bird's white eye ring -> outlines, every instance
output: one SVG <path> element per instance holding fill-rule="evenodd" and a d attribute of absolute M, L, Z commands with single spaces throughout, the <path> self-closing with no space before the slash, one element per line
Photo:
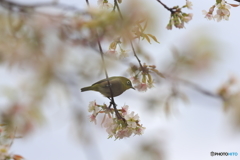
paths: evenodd
<path fill-rule="evenodd" d="M 127 80 L 127 84 L 130 84 L 132 82 L 128 81 Z"/>

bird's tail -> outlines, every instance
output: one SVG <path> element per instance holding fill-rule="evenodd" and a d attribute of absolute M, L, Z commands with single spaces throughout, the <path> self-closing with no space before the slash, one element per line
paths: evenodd
<path fill-rule="evenodd" d="M 87 87 L 81 88 L 81 92 L 92 90 L 91 86 Z"/>

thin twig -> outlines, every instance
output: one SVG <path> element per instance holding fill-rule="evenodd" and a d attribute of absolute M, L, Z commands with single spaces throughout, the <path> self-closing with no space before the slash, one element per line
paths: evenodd
<path fill-rule="evenodd" d="M 89 2 L 90 1 L 86 0 L 87 5 L 90 6 Z"/>
<path fill-rule="evenodd" d="M 110 83 L 109 78 L 106 67 L 105 62 L 104 56 L 100 40 L 99 36 L 96 30 L 97 43 L 98 43 L 99 50 L 101 55 L 102 63 L 103 61 L 103 66 L 106 78 L 109 88 L 111 95 L 110 100 L 110 104 L 109 108 L 110 108 L 112 104 L 114 108 L 114 110 L 118 119 L 122 119 L 125 120 L 119 113 L 117 109 L 116 104 L 114 100 L 112 88 Z M 90 6 L 89 2 L 90 1 L 86 0 L 87 5 Z"/>
<path fill-rule="evenodd" d="M 15 6 L 15 8 L 19 8 L 18 11 L 26 11 L 26 10 L 38 8 L 43 7 L 58 7 L 63 9 L 67 9 L 73 11 L 73 10 L 75 11 L 79 11 L 79 9 L 75 7 L 66 5 L 65 4 L 61 4 L 56 2 L 37 3 L 31 4 L 22 4 L 17 2 L 2 0 L 0 0 L 0 5 L 7 9 L 12 10 L 13 10 Z"/>
<path fill-rule="evenodd" d="M 136 53 L 135 49 L 131 40 L 130 41 L 130 42 L 133 53 L 137 60 L 142 70 L 143 68 L 143 67 L 141 63 L 141 61 L 138 57 Z"/>
<path fill-rule="evenodd" d="M 173 14 L 175 11 L 171 8 L 170 8 L 163 3 L 162 4 L 161 0 L 157 0 L 162 6 Z"/>
<path fill-rule="evenodd" d="M 129 37 L 129 39 L 133 53 L 137 60 L 141 69 L 143 69 L 143 67 L 140 60 L 137 55 L 134 47 L 131 39 Z M 123 17 L 120 9 L 117 1 L 118 0 L 114 0 L 114 6 L 116 6 L 120 17 L 123 21 Z"/>
<path fill-rule="evenodd" d="M 224 100 L 223 97 L 210 91 L 209 91 L 206 89 L 202 87 L 197 84 L 194 83 L 187 80 L 182 79 L 177 77 L 175 77 L 165 74 L 163 74 L 166 78 L 171 79 L 178 82 L 190 87 L 199 92 L 203 94 L 211 97 L 216 98 L 223 100 Z"/>
<path fill-rule="evenodd" d="M 197 84 L 194 83 L 186 80 L 180 79 L 178 79 L 179 83 L 180 81 L 181 83 L 191 87 L 192 88 L 198 91 L 203 94 L 214 98 L 218 98 L 222 100 L 223 100 L 223 97 L 217 94 L 213 93 L 209 91 L 204 88 L 203 88 Z"/>
<path fill-rule="evenodd" d="M 170 76 L 165 74 L 162 75 L 165 77 L 167 77 L 175 80 L 182 83 L 183 84 L 187 85 L 203 94 L 214 98 L 218 98 L 222 100 L 224 100 L 223 97 L 222 97 L 219 95 L 211 92 L 192 82 L 182 79 L 175 77 Z M 137 55 L 135 49 L 133 45 L 132 40 L 130 40 L 130 42 L 133 53 L 137 60 L 141 68 L 143 68 L 143 67 L 140 60 Z M 119 14 L 122 20 L 123 20 L 123 17 L 120 10 L 119 6 L 117 2 L 117 0 L 114 0 L 114 6 L 116 6 Z M 157 1 L 173 14 L 175 11 L 171 8 L 168 7 L 163 3 L 159 0 L 157 0 Z"/>
<path fill-rule="evenodd" d="M 123 17 L 120 9 L 118 4 L 117 0 L 114 0 L 114 6 L 116 6 L 120 17 L 123 21 Z"/>

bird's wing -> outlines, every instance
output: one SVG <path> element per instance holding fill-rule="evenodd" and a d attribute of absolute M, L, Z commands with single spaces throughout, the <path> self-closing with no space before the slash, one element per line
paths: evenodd
<path fill-rule="evenodd" d="M 107 82 L 107 80 L 105 79 L 103 79 L 91 85 L 99 84 L 103 82 Z M 114 79 L 115 78 L 117 77 L 111 77 L 107 79 L 109 79 L 109 81 L 110 81 Z"/>
<path fill-rule="evenodd" d="M 120 80 L 116 78 L 115 79 L 111 79 L 110 82 L 111 89 L 112 91 L 113 97 L 120 95 L 123 91 L 121 80 Z M 103 82 L 102 80 L 101 85 L 98 86 L 98 90 L 101 92 L 102 91 L 104 91 L 104 95 L 107 97 L 111 97 L 111 92 L 108 85 L 107 80 L 104 81 Z"/>

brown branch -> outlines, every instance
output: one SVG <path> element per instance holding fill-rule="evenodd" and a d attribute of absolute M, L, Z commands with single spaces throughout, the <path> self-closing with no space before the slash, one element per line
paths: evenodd
<path fill-rule="evenodd" d="M 211 92 L 192 82 L 182 79 L 181 79 L 177 77 L 173 77 L 166 74 L 160 74 L 160 76 L 167 77 L 167 78 L 172 79 L 188 86 L 194 89 L 203 94 L 214 98 L 218 98 L 222 100 L 224 100 L 223 97 L 217 94 Z M 141 61 L 138 57 L 137 55 L 131 39 L 129 40 L 130 42 L 133 53 L 137 60 L 141 68 L 143 69 L 143 67 L 141 63 Z M 118 0 L 114 0 L 114 8 L 116 7 L 118 11 L 120 17 L 123 21 L 123 17 L 118 4 L 117 1 Z M 159 0 L 156 0 L 161 4 L 168 10 L 173 14 L 175 12 L 173 8 L 170 8 L 168 7 Z"/>
<path fill-rule="evenodd" d="M 173 14 L 175 11 L 174 12 L 173 8 L 170 8 L 163 3 L 162 4 L 161 0 L 157 0 L 162 6 Z"/>
<path fill-rule="evenodd" d="M 143 65 L 142 67 L 141 61 L 137 55 L 135 49 L 131 40 L 130 41 L 130 42 L 133 53 L 137 60 L 141 69 L 143 70 Z"/>
<path fill-rule="evenodd" d="M 189 86 L 194 89 L 200 92 L 201 92 L 201 93 L 214 98 L 218 98 L 223 99 L 223 97 L 217 94 L 213 93 L 209 91 L 204 88 L 203 88 L 197 84 L 194 83 L 186 80 L 180 79 L 178 79 L 180 82 L 188 86 Z"/>
<path fill-rule="evenodd" d="M 163 74 L 166 78 L 171 79 L 175 81 L 177 81 L 185 85 L 190 87 L 199 92 L 203 94 L 211 97 L 220 99 L 224 101 L 225 99 L 221 96 L 206 89 L 202 87 L 197 84 L 194 83 L 187 80 L 182 79 L 177 77 L 170 76 L 166 74 Z"/>
<path fill-rule="evenodd" d="M 114 0 L 114 8 L 116 6 L 120 17 L 123 21 L 123 17 L 120 9 L 118 4 L 117 0 Z"/>
<path fill-rule="evenodd" d="M 90 6 L 89 2 L 90 1 L 86 0 L 87 5 Z"/>
<path fill-rule="evenodd" d="M 96 33 L 97 41 L 98 45 L 102 60 L 103 64 L 103 66 L 106 78 L 109 88 L 111 95 L 110 102 L 111 100 L 109 108 L 112 106 L 110 105 L 113 105 L 116 115 L 118 119 L 122 119 L 125 120 L 119 113 L 117 109 L 116 104 L 114 100 L 112 88 L 110 83 L 109 78 L 106 67 L 105 62 L 105 61 L 102 48 L 98 34 L 99 33 Z"/>
<path fill-rule="evenodd" d="M 124 122 L 125 120 L 119 113 L 117 109 L 116 104 L 114 100 L 114 98 L 112 88 L 110 83 L 108 74 L 105 63 L 104 55 L 101 44 L 99 36 L 97 32 L 96 30 L 96 33 L 97 41 L 99 49 L 101 55 L 102 63 L 103 61 L 103 66 L 106 78 L 109 88 L 111 95 L 110 99 L 110 103 L 109 108 L 113 105 L 114 110 L 118 119 L 122 119 Z M 90 1 L 86 0 L 87 5 L 90 6 L 89 2 Z"/>
<path fill-rule="evenodd" d="M 137 55 L 134 47 L 131 39 L 129 37 L 129 39 L 133 53 L 137 60 L 141 69 L 143 70 L 143 67 L 139 58 Z M 118 4 L 117 0 L 114 0 L 114 6 L 116 6 L 120 17 L 123 21 L 123 17 L 120 9 Z"/>
<path fill-rule="evenodd" d="M 73 11 L 79 11 L 79 9 L 75 7 L 66 5 L 65 4 L 61 4 L 56 2 L 37 3 L 31 4 L 23 4 L 16 2 L 12 1 L 0 0 L 0 5 L 7 9 L 12 10 L 14 10 L 14 8 L 18 8 L 18 11 L 26 11 L 26 10 L 38 8 L 43 7 L 56 7 L 64 9 L 67 9 Z"/>

